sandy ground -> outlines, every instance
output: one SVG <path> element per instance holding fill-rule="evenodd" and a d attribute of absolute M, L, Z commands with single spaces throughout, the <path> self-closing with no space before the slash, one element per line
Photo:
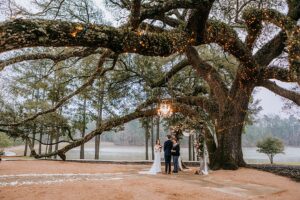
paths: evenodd
<path fill-rule="evenodd" d="M 2 161 L 0 164 L 0 200 L 31 199 L 45 200 L 60 199 L 68 200 L 81 199 L 102 199 L 109 200 L 113 199 L 128 200 L 134 199 L 139 200 L 165 199 L 172 200 L 186 199 L 185 200 L 195 199 L 216 200 L 259 199 L 270 199 L 299 200 L 300 194 L 300 183 L 295 182 L 287 178 L 278 176 L 265 172 L 258 171 L 251 169 L 241 169 L 237 171 L 215 171 L 207 176 L 194 175 L 192 169 L 177 174 L 167 175 L 163 174 L 155 175 L 144 175 L 137 173 L 150 167 L 149 166 L 137 165 L 125 165 L 90 163 L 75 163 L 59 161 L 26 161 Z"/>

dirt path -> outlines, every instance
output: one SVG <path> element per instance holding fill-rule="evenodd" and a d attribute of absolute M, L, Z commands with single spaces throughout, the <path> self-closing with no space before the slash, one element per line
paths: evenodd
<path fill-rule="evenodd" d="M 80 163 L 63 162 L 53 161 L 2 161 L 0 164 L 0 200 L 29 199 L 49 200 L 56 199 L 63 199 L 67 200 L 82 199 L 103 199 L 107 200 L 114 199 L 129 200 L 134 199 L 139 200 L 166 199 L 170 200 L 189 199 L 203 199 L 207 200 L 216 199 L 228 200 L 245 199 L 272 199 L 298 200 L 300 195 L 300 184 L 283 177 L 277 176 L 266 172 L 258 171 L 251 169 L 241 169 L 237 171 L 216 171 L 207 176 L 202 176 L 194 175 L 192 170 L 179 173 L 178 175 L 142 175 L 137 172 L 149 168 L 149 166 L 137 165 L 127 165 Z"/>

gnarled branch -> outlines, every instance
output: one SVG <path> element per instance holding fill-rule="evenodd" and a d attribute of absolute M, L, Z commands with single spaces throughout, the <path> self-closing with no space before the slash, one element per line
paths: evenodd
<path fill-rule="evenodd" d="M 168 72 L 167 72 L 163 78 L 155 82 L 151 82 L 150 85 L 151 88 L 160 87 L 164 85 L 166 83 L 176 74 L 187 66 L 189 65 L 189 61 L 186 59 L 185 59 L 181 61 L 177 64 Z"/>
<path fill-rule="evenodd" d="M 260 86 L 262 86 L 268 89 L 276 94 L 277 94 L 288 99 L 292 101 L 299 106 L 300 106 L 300 93 L 298 92 L 288 90 L 277 85 L 276 83 L 269 80 L 265 80 L 260 83 Z"/>
<path fill-rule="evenodd" d="M 228 52 L 237 58 L 242 64 L 241 66 L 247 69 L 248 71 L 253 69 L 257 66 L 255 61 L 252 56 L 251 52 L 246 46 L 239 38 L 237 34 L 233 28 L 226 24 L 222 22 L 217 21 L 209 20 L 207 24 L 207 30 L 206 34 L 205 43 L 216 43 L 220 45 L 227 52 Z"/>
<path fill-rule="evenodd" d="M 287 38 L 286 34 L 282 31 L 271 40 L 267 43 L 260 49 L 259 49 L 253 57 L 259 66 L 267 66 L 273 59 L 277 57 L 281 54 L 285 47 L 285 42 Z"/>
<path fill-rule="evenodd" d="M 0 61 L 0 71 L 4 69 L 6 66 L 14 64 L 20 62 L 32 60 L 49 59 L 55 62 L 56 63 L 67 59 L 73 57 L 85 57 L 95 53 L 100 53 L 100 51 L 98 52 L 96 52 L 94 48 L 86 48 L 84 49 L 77 49 L 73 51 L 67 52 L 60 54 L 43 53 L 29 54 L 22 55 L 11 58 L 6 60 Z"/>
<path fill-rule="evenodd" d="M 194 47 L 190 46 L 187 49 L 187 50 L 186 54 L 190 63 L 194 68 L 199 75 L 200 76 L 207 82 L 210 88 L 214 95 L 218 96 L 218 100 L 219 102 L 223 102 L 227 97 L 228 89 L 216 70 L 210 65 L 206 62 L 201 59 L 197 51 Z"/>
<path fill-rule="evenodd" d="M 276 79 L 285 82 L 291 82 L 289 75 L 289 70 L 284 68 L 273 66 L 268 66 L 270 67 L 263 68 L 261 72 L 260 79 L 264 80 L 269 79 Z"/>
<path fill-rule="evenodd" d="M 155 109 L 150 109 L 148 110 L 137 110 L 127 115 L 101 122 L 97 129 L 89 133 L 82 138 L 75 141 L 58 150 L 51 153 L 38 155 L 36 153 L 35 158 L 50 157 L 55 155 L 59 155 L 64 161 L 66 158 L 65 153 L 71 149 L 81 145 L 82 144 L 87 142 L 93 138 L 97 135 L 101 135 L 104 131 L 108 131 L 115 127 L 136 119 L 144 117 L 149 117 L 157 114 L 157 110 Z M 180 105 L 174 104 L 173 107 L 173 111 L 175 112 L 179 112 L 185 115 L 190 116 L 198 116 L 198 114 L 196 111 L 185 105 Z"/>
<path fill-rule="evenodd" d="M 286 16 L 275 10 L 269 9 L 261 9 L 251 8 L 246 12 L 246 16 L 250 16 L 245 18 L 250 22 L 250 25 L 254 20 L 254 24 L 261 23 L 262 21 L 266 21 L 274 24 L 281 28 L 286 34 L 287 36 L 287 47 L 289 55 L 290 71 L 290 78 L 294 80 L 297 80 L 300 85 L 300 31 L 300 27 L 297 26 L 297 22 L 288 16 Z"/>
<path fill-rule="evenodd" d="M 130 121 L 138 118 L 152 116 L 152 115 L 156 115 L 157 111 L 154 109 L 150 109 L 152 110 L 141 111 L 137 111 L 124 116 L 113 119 L 106 121 L 101 122 L 101 123 L 98 128 L 84 136 L 83 138 L 76 140 L 78 141 L 73 142 L 58 150 L 51 153 L 46 154 L 36 155 L 35 158 L 50 157 L 55 155 L 59 155 L 64 161 L 66 159 L 65 154 L 69 150 L 81 145 L 81 144 L 85 143 L 93 138 L 97 135 L 103 134 L 102 133 L 102 132 L 111 130 L 113 128 L 117 126 L 121 125 Z"/>
<path fill-rule="evenodd" d="M 257 18 L 256 17 L 254 12 L 251 12 L 251 10 L 247 10 L 243 12 L 243 16 L 242 16 L 245 21 L 246 27 L 247 25 L 247 30 L 248 34 L 245 41 L 246 45 L 249 49 L 252 49 L 255 41 L 258 37 L 261 32 L 262 28 L 263 28 L 262 23 L 262 21 Z"/>

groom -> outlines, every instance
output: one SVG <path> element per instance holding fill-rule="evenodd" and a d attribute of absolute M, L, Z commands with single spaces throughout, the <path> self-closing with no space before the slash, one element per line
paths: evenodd
<path fill-rule="evenodd" d="M 168 134 L 167 137 L 167 141 L 165 141 L 164 146 L 164 150 L 165 166 L 165 172 L 166 174 L 170 174 L 171 172 L 171 151 L 173 147 L 173 144 L 171 140 L 171 135 Z"/>

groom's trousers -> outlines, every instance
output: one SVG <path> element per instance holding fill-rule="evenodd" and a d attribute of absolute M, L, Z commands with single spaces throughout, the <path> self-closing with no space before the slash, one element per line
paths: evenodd
<path fill-rule="evenodd" d="M 173 160 L 174 168 L 173 172 L 176 173 L 178 172 L 179 166 L 178 160 L 179 156 L 173 156 Z"/>
<path fill-rule="evenodd" d="M 171 155 L 166 155 L 164 156 L 165 158 L 165 173 L 168 174 L 166 173 L 171 173 Z"/>

